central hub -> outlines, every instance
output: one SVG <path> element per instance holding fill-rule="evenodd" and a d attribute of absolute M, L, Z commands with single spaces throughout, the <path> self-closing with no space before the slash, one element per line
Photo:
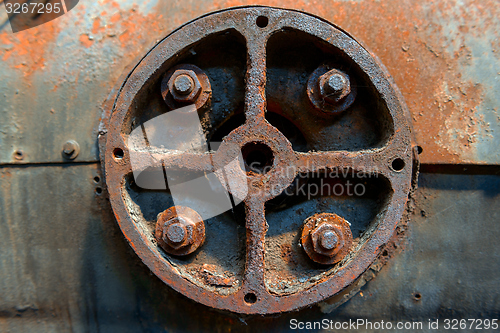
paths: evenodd
<path fill-rule="evenodd" d="M 271 170 L 273 166 L 274 158 L 273 152 L 270 147 L 263 143 L 259 142 L 249 142 L 242 147 L 242 156 L 245 163 L 245 168 L 248 174 L 251 172 L 259 174 L 264 174 Z"/>

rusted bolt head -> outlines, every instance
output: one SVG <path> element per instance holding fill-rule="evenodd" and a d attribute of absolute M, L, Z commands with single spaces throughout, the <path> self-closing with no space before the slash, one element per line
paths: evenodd
<path fill-rule="evenodd" d="M 318 263 L 327 264 L 331 264 L 341 261 L 350 250 L 352 243 L 352 234 L 348 222 L 342 218 L 335 214 L 325 213 L 320 214 L 316 214 L 306 219 L 302 232 L 301 242 L 304 249 L 310 258 Z"/>
<path fill-rule="evenodd" d="M 318 84 L 319 84 L 320 93 L 321 97 L 323 97 L 325 101 L 331 104 L 339 103 L 343 99 L 351 92 L 350 81 L 348 75 L 336 69 L 333 69 L 320 76 Z"/>
<path fill-rule="evenodd" d="M 203 221 L 197 212 L 187 207 L 176 206 L 168 209 L 158 215 L 155 233 L 155 237 L 161 247 L 168 253 L 176 255 L 186 255 L 195 251 L 203 242 L 205 238 L 205 230 Z"/>
<path fill-rule="evenodd" d="M 338 73 L 335 73 L 329 77 L 327 82 L 327 86 L 326 88 L 335 94 L 341 94 L 347 87 L 348 89 L 348 82 L 345 77 Z"/>
<path fill-rule="evenodd" d="M 68 140 L 63 146 L 63 148 L 62 153 L 64 158 L 70 159 L 74 159 L 78 156 L 80 149 L 79 145 L 76 141 L 72 140 Z"/>
<path fill-rule="evenodd" d="M 168 81 L 168 85 L 169 91 L 175 101 L 183 103 L 195 103 L 196 100 L 202 89 L 201 84 L 197 76 L 194 71 L 185 69 L 177 69 L 173 74 Z"/>
<path fill-rule="evenodd" d="M 334 224 L 326 222 L 320 222 L 319 226 L 318 226 L 311 231 L 310 234 L 313 244 L 313 248 L 316 253 L 327 256 L 331 257 L 338 253 L 342 249 L 344 245 L 344 238 L 343 233 L 340 227 Z"/>
<path fill-rule="evenodd" d="M 207 105 L 212 94 L 210 81 L 206 73 L 196 66 L 191 64 L 179 64 L 166 72 L 162 79 L 161 86 L 161 93 L 164 100 L 168 107 L 173 110 L 183 107 L 187 105 L 194 104 L 196 109 L 200 109 Z"/>
<path fill-rule="evenodd" d="M 307 94 L 310 101 L 314 107 L 313 111 L 319 111 L 317 114 L 328 117 L 334 115 L 339 114 L 349 108 L 354 102 L 357 92 L 355 77 L 351 77 L 346 73 L 337 69 L 332 69 L 336 64 L 323 64 L 316 69 L 310 76 L 307 83 Z"/>

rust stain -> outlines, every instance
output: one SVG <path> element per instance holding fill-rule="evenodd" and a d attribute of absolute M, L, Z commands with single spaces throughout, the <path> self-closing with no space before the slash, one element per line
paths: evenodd
<path fill-rule="evenodd" d="M 84 47 L 88 48 L 93 45 L 94 42 L 88 34 L 82 34 L 81 36 L 80 34 L 79 40 L 82 44 Z"/>
<path fill-rule="evenodd" d="M 101 20 L 99 17 L 94 20 L 92 28 L 92 34 L 97 34 L 101 29 Z"/>
<path fill-rule="evenodd" d="M 479 85 L 464 78 L 460 73 L 460 66 L 470 55 L 465 44 L 459 51 L 452 54 L 447 51 L 450 35 L 446 26 L 447 22 L 458 21 L 455 17 L 458 13 L 465 23 L 458 28 L 457 34 L 470 33 L 480 37 L 488 27 L 495 25 L 495 20 L 486 19 L 469 8 L 490 12 L 489 17 L 498 17 L 500 13 L 496 1 L 485 1 L 480 3 L 470 0 L 459 6 L 453 2 L 440 2 L 426 3 L 407 1 L 393 2 L 382 2 L 374 0 L 331 2 L 326 3 L 284 0 L 262 0 L 254 1 L 229 0 L 213 2 L 217 8 L 255 4 L 297 9 L 318 15 L 343 28 L 377 55 L 393 77 L 404 97 L 412 115 L 418 144 L 423 148 L 422 163 L 459 163 L 464 160 L 475 161 L 474 137 L 481 121 L 476 114 L 477 108 L 482 102 L 484 89 Z M 493 45 L 493 50 L 498 49 L 499 45 Z M 495 56 L 500 57 L 498 51 Z"/>
<path fill-rule="evenodd" d="M 53 44 L 60 32 L 60 28 L 55 21 L 51 21 L 42 26 L 19 32 L 15 34 L 9 33 L 5 31 L 0 34 L 0 42 L 5 45 L 13 45 L 8 50 L 0 49 L 0 57 L 4 62 L 8 62 L 11 67 L 22 69 L 25 77 L 31 75 L 34 71 L 45 68 L 46 60 L 48 56 L 48 50 Z"/>

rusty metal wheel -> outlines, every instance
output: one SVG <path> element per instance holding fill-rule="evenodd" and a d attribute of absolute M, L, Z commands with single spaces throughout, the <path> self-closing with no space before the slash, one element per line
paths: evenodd
<path fill-rule="evenodd" d="M 183 26 L 157 44 L 118 86 L 116 97 L 106 111 L 101 130 L 100 145 L 110 203 L 122 232 L 145 264 L 168 285 L 192 299 L 211 307 L 247 314 L 268 314 L 302 308 L 337 294 L 352 283 L 370 266 L 393 233 L 403 214 L 412 183 L 414 157 L 409 120 L 404 102 L 388 75 L 374 57 L 349 35 L 335 26 L 316 17 L 299 12 L 265 7 L 248 7 L 222 11 L 202 17 Z M 139 190 L 133 174 L 136 169 L 149 169 L 162 177 L 171 170 L 177 172 L 214 173 L 231 196 L 244 202 L 228 212 L 204 221 L 207 234 L 203 245 L 187 256 L 179 257 L 162 248 L 155 237 L 157 215 L 174 205 L 167 184 L 144 191 Z M 162 96 L 161 85 L 166 72 L 184 63 L 191 63 L 205 71 L 212 89 L 211 99 L 193 112 L 200 117 L 203 130 L 210 139 L 223 139 L 218 149 L 205 152 L 173 151 L 150 146 L 143 150 L 131 147 L 129 139 L 134 128 L 146 128 L 146 122 L 170 111 Z M 345 183 L 357 173 L 364 172 L 371 177 L 357 181 L 369 187 L 374 212 L 362 226 L 341 211 L 356 212 L 330 203 L 330 197 L 307 198 L 299 209 L 294 202 L 281 205 L 285 190 L 300 187 L 302 175 L 321 174 L 323 178 L 332 169 L 346 173 L 330 184 Z M 349 221 L 356 232 L 346 238 L 347 249 L 333 250 L 339 235 L 331 232 L 341 228 L 332 227 L 314 239 L 322 240 L 324 255 L 342 253 L 341 257 L 315 264 L 302 249 L 301 234 L 306 218 L 317 213 L 334 213 Z M 307 91 L 311 75 L 322 78 L 313 95 Z M 247 170 L 239 163 L 233 163 L 241 153 L 246 163 L 257 165 L 261 170 Z M 292 127 L 300 129 L 302 139 L 298 140 L 287 132 Z M 192 91 L 190 87 L 181 84 L 197 81 L 195 77 L 179 83 L 179 90 Z M 357 85 L 351 90 L 348 85 L 350 76 Z M 315 180 L 309 175 L 304 182 L 312 184 Z M 246 182 L 230 182 L 243 176 Z M 199 210 L 201 205 L 191 205 L 190 209 Z M 348 222 L 340 222 L 344 231 Z M 277 125 L 276 116 L 284 126 Z M 325 98 L 319 102 L 310 98 Z M 297 213 L 282 213 L 288 209 Z"/>

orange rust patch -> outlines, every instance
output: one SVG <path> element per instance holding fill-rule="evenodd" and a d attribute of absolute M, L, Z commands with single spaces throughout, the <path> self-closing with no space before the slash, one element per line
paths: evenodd
<path fill-rule="evenodd" d="M 500 9 L 495 1 L 476 1 L 468 0 L 461 6 L 445 2 L 413 2 L 409 0 L 384 2 L 376 0 L 332 2 L 328 3 L 285 0 L 259 0 L 255 1 L 235 0 L 220 0 L 213 3 L 218 8 L 255 4 L 297 9 L 320 16 L 339 26 L 369 48 L 379 58 L 389 71 L 403 95 L 411 113 L 418 144 L 423 147 L 423 153 L 420 157 L 422 163 L 456 163 L 476 160 L 473 155 L 475 151 L 474 140 L 469 134 L 474 133 L 473 123 L 477 123 L 481 119 L 474 119 L 476 107 L 480 105 L 483 98 L 483 88 L 460 76 L 460 68 L 470 55 L 467 51 L 467 46 L 454 54 L 449 53 L 450 38 L 460 40 L 462 33 L 479 37 L 496 24 L 494 18 L 500 16 Z M 446 22 L 465 22 L 458 27 L 456 35 L 450 34 Z M 458 131 L 465 129 L 465 133 L 455 141 L 457 135 L 447 132 L 451 126 Z M 477 16 L 472 8 L 477 8 L 482 12 L 488 12 L 488 20 L 484 16 Z M 495 55 L 500 58 L 500 44 L 492 46 Z M 452 102 L 446 102 L 442 99 L 444 95 L 452 96 Z M 466 112 L 467 116 L 461 118 L 454 115 Z M 446 82 L 448 92 L 443 90 L 443 82 Z M 462 95 L 461 90 L 467 93 Z"/>
<path fill-rule="evenodd" d="M 100 30 L 100 25 L 101 21 L 100 18 L 96 18 L 93 23 L 92 34 L 97 34 Z"/>
<path fill-rule="evenodd" d="M 87 48 L 93 45 L 93 40 L 91 40 L 88 34 L 81 34 L 79 40 L 81 42 L 83 46 Z"/>
<path fill-rule="evenodd" d="M 44 67 L 45 63 L 47 48 L 53 44 L 60 31 L 59 27 L 55 21 L 51 21 L 42 26 L 19 32 L 15 34 L 4 32 L 0 33 L 0 43 L 14 46 L 8 50 L 0 49 L 0 57 L 4 62 L 8 61 L 13 68 L 19 68 L 23 70 L 24 76 L 30 76 L 34 71 Z"/>
<path fill-rule="evenodd" d="M 121 17 L 121 14 L 119 13 L 114 14 L 110 19 L 110 22 L 113 23 L 118 23 L 116 22 L 120 21 Z"/>

